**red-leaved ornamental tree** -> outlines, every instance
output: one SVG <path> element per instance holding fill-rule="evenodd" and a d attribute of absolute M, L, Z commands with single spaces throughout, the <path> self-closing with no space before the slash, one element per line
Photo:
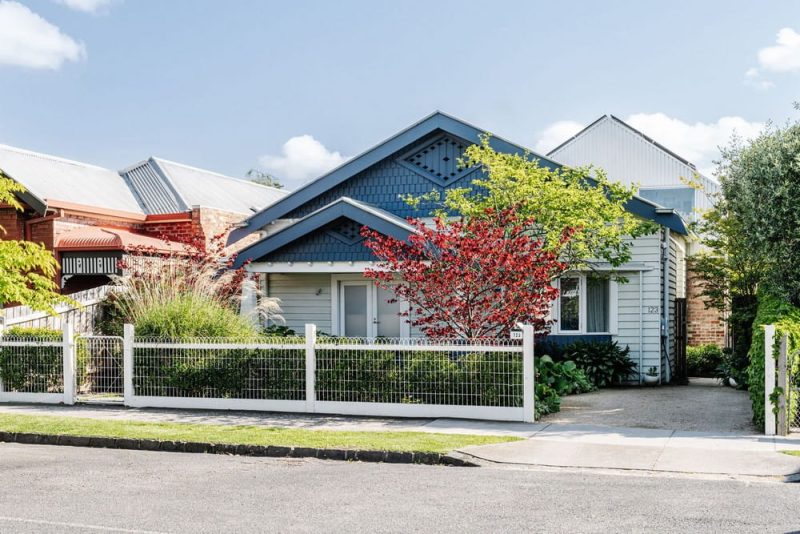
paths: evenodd
<path fill-rule="evenodd" d="M 404 314 L 412 325 L 418 326 L 427 336 L 471 338 L 507 336 L 518 322 L 533 324 L 539 332 L 549 328 L 547 317 L 551 303 L 559 293 L 550 283 L 568 268 L 554 253 L 543 250 L 543 242 L 531 236 L 534 225 L 533 218 L 520 218 L 512 208 L 499 213 L 487 212 L 485 217 L 448 221 L 436 218 L 433 227 L 426 226 L 421 220 L 408 219 L 417 231 L 405 241 L 380 234 L 366 227 L 362 229 L 366 245 L 382 261 L 379 265 L 365 271 L 365 276 L 374 280 L 377 286 L 393 291 L 397 299 L 409 302 L 409 310 Z M 562 237 L 566 242 L 573 233 L 567 230 Z"/>

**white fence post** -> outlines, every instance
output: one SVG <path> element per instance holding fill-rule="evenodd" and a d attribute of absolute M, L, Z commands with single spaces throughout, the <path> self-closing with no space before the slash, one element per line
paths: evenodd
<path fill-rule="evenodd" d="M 523 343 L 523 422 L 535 422 L 535 378 L 534 355 L 534 329 L 533 325 L 522 325 Z"/>
<path fill-rule="evenodd" d="M 315 324 L 305 324 L 305 339 L 306 343 L 305 360 L 305 377 L 306 381 L 305 385 L 306 397 L 306 411 L 310 413 L 315 412 L 315 402 L 316 398 L 315 391 L 315 376 L 316 364 L 315 349 L 317 333 L 317 328 Z"/>
<path fill-rule="evenodd" d="M 773 352 L 775 336 L 775 325 L 765 325 L 765 354 L 764 371 L 765 375 L 764 402 L 765 435 L 776 435 L 776 420 L 770 397 L 774 391 L 775 387 L 775 375 L 776 369 L 774 356 Z"/>
<path fill-rule="evenodd" d="M 63 361 L 63 382 L 64 404 L 71 405 L 75 404 L 76 373 L 75 370 L 75 353 L 74 334 L 72 322 L 69 318 L 63 318 L 62 323 Z"/>
<path fill-rule="evenodd" d="M 133 347 L 135 331 L 133 324 L 124 324 L 123 337 L 123 403 L 127 406 L 131 406 L 133 394 Z"/>

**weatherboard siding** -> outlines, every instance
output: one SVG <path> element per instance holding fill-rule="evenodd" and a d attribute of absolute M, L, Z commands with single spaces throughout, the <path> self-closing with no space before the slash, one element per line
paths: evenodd
<path fill-rule="evenodd" d="M 637 365 L 637 373 L 641 350 L 642 360 L 642 374 L 650 367 L 660 365 L 660 356 L 661 292 L 660 267 L 661 249 L 659 232 L 652 235 L 640 237 L 633 241 L 631 262 L 643 264 L 647 270 L 639 272 L 627 272 L 623 269 L 620 274 L 626 278 L 627 282 L 618 284 L 617 297 L 618 322 L 617 332 L 612 339 L 621 345 L 630 347 L 630 357 Z M 642 288 L 642 306 L 640 309 L 640 284 Z M 641 348 L 640 345 L 640 318 L 641 320 Z"/>
<path fill-rule="evenodd" d="M 696 169 L 618 121 L 607 116 L 602 118 L 577 136 L 551 152 L 550 156 L 560 163 L 573 166 L 593 165 L 606 171 L 611 179 L 630 184 L 640 184 L 643 188 L 664 186 L 669 187 L 686 187 L 685 180 L 695 180 Z M 706 209 L 711 207 L 709 196 L 717 192 L 720 186 L 714 180 L 701 176 L 700 180 L 706 192 L 697 189 L 694 193 L 695 208 Z"/>
<path fill-rule="evenodd" d="M 285 321 L 285 326 L 292 329 L 301 336 L 304 331 L 304 325 L 308 323 L 316 324 L 319 332 L 331 334 L 331 275 L 326 273 L 320 274 L 299 273 L 295 274 L 269 274 L 267 281 L 267 296 L 280 298 L 281 314 Z"/>

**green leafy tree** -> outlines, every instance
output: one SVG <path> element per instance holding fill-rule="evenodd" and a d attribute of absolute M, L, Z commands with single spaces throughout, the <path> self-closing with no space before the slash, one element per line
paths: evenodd
<path fill-rule="evenodd" d="M 58 268 L 58 264 L 53 254 L 40 244 L 24 241 L 8 240 L 2 239 L 0 243 L 0 298 L 3 304 L 16 303 L 29 306 L 34 309 L 54 313 L 54 306 L 59 303 L 73 302 L 58 293 L 58 288 L 54 280 Z M 16 195 L 25 191 L 23 186 L 9 178 L 0 171 L 0 203 L 10 206 L 21 211 L 22 207 Z M 0 226 L 0 232 L 5 235 L 7 231 Z"/>
<path fill-rule="evenodd" d="M 631 259 L 631 238 L 649 234 L 657 230 L 654 225 L 635 216 L 625 209 L 626 203 L 634 196 L 635 188 L 611 181 L 602 169 L 560 167 L 554 170 L 542 165 L 529 154 L 510 154 L 498 152 L 491 148 L 489 135 L 482 137 L 481 143 L 467 148 L 461 164 L 466 167 L 480 166 L 485 174 L 472 182 L 473 187 L 448 189 L 443 200 L 443 212 L 457 212 L 468 218 L 481 217 L 515 207 L 521 217 L 530 217 L 536 220 L 535 238 L 542 240 L 545 249 L 557 253 L 561 259 L 575 268 L 585 266 L 592 261 L 604 261 L 616 268 Z M 563 236 L 566 229 L 575 229 L 571 239 L 564 241 Z"/>
<path fill-rule="evenodd" d="M 719 172 L 724 200 L 722 215 L 723 229 L 731 239 L 727 245 L 729 261 L 744 262 L 752 266 L 749 270 L 738 271 L 730 283 L 753 285 L 766 282 L 771 290 L 796 305 L 800 304 L 800 210 L 800 121 L 782 127 L 768 126 L 759 136 L 748 143 L 735 139 L 723 150 Z"/>
<path fill-rule="evenodd" d="M 284 187 L 277 177 L 257 169 L 250 169 L 245 175 L 250 181 L 262 185 L 280 189 Z"/>

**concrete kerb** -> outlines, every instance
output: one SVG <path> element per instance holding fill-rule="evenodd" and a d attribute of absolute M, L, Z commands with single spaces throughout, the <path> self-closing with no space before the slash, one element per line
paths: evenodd
<path fill-rule="evenodd" d="M 117 438 L 55 434 L 0 432 L 0 442 L 49 445 L 173 452 L 198 453 L 264 457 L 313 458 L 324 460 L 374 462 L 475 467 L 479 465 L 468 460 L 466 456 L 414 451 L 392 451 L 345 449 L 332 449 L 301 447 L 271 446 L 198 442 L 170 441 L 150 439 Z"/>

